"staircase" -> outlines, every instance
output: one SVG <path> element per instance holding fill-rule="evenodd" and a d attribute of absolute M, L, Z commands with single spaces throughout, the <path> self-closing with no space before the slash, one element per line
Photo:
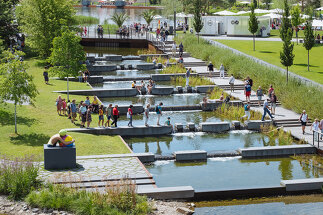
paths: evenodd
<path fill-rule="evenodd" d="M 274 120 L 274 122 L 277 127 L 282 127 L 280 126 L 287 127 L 300 127 L 301 125 L 301 124 L 298 120 L 300 119 L 286 119 L 282 120 Z M 309 126 L 313 125 L 312 124 L 310 120 L 309 121 L 307 124 Z"/>

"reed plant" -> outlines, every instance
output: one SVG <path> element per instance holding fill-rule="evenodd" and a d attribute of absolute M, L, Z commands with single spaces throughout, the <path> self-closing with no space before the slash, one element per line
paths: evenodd
<path fill-rule="evenodd" d="M 215 115 L 221 119 L 231 120 L 235 120 L 243 122 L 247 119 L 243 118 L 245 119 L 240 118 L 245 115 L 244 108 L 245 107 L 239 106 L 226 105 L 224 102 L 221 106 L 214 111 Z M 259 120 L 262 118 L 262 114 L 260 112 L 251 110 L 250 113 L 251 117 L 250 120 Z"/>
<path fill-rule="evenodd" d="M 77 16 L 74 16 L 73 24 L 76 25 L 92 25 L 99 24 L 99 19 L 95 17 L 87 16 L 79 15 L 75 15 Z"/>
<path fill-rule="evenodd" d="M 55 184 L 57 185 L 48 184 L 38 191 L 31 192 L 26 198 L 27 203 L 33 207 L 47 208 L 48 209 L 65 210 L 76 214 L 85 215 L 108 214 L 129 215 L 136 214 L 148 214 L 150 211 L 150 206 L 146 197 L 137 195 L 135 185 L 129 180 L 116 181 L 118 182 L 108 182 L 104 192 L 99 192 L 98 188 L 91 192 L 70 187 L 67 185 Z"/>
<path fill-rule="evenodd" d="M 214 85 L 214 83 L 210 80 L 203 77 L 190 77 L 189 80 L 189 85 L 193 87 L 197 86 L 206 85 Z M 186 84 L 186 78 L 184 77 L 178 77 L 174 78 L 171 78 L 171 83 L 176 86 L 185 86 Z"/>
<path fill-rule="evenodd" d="M 172 65 L 162 70 L 161 74 L 171 74 L 186 73 L 186 70 L 184 66 L 180 64 L 175 64 L 177 65 Z"/>
<path fill-rule="evenodd" d="M 186 34 L 188 35 L 180 35 L 176 38 L 176 42 L 182 42 L 187 51 L 191 53 L 194 57 L 199 58 L 205 61 L 212 61 L 213 64 L 218 67 L 222 62 L 228 73 L 233 73 L 235 77 L 241 79 L 250 76 L 254 82 L 253 86 L 262 86 L 263 90 L 269 88 L 269 84 L 273 84 L 277 97 L 284 107 L 292 110 L 300 114 L 305 109 L 311 118 L 323 118 L 323 113 L 322 109 L 323 105 L 323 90 L 317 87 L 303 84 L 298 79 L 290 78 L 288 84 L 286 82 L 286 75 L 277 70 L 266 67 L 244 56 L 241 56 L 233 53 L 229 50 L 211 45 L 206 40 L 200 39 L 199 43 L 194 35 Z"/>
<path fill-rule="evenodd" d="M 40 181 L 37 180 L 39 167 L 34 161 L 34 157 L 28 156 L 23 157 L 25 158 L 15 158 L 13 159 L 3 155 L 0 158 L 0 194 L 8 195 L 9 199 L 19 200 L 23 198 L 29 194 L 32 190 L 40 185 Z"/>
<path fill-rule="evenodd" d="M 286 132 L 282 129 L 280 129 L 272 125 L 262 125 L 261 128 L 261 132 L 265 134 L 265 135 L 269 137 L 269 143 L 273 143 L 270 145 L 276 145 L 276 140 L 278 140 L 279 145 L 290 145 L 295 141 L 290 131 Z"/>
<path fill-rule="evenodd" d="M 167 58 L 166 58 L 159 56 L 160 57 L 155 57 L 156 58 L 156 62 L 158 63 L 162 63 L 164 66 L 167 62 Z M 154 57 L 148 57 L 147 57 L 146 61 L 150 63 L 153 62 Z M 176 63 L 176 60 L 172 58 L 170 58 L 169 61 L 169 63 Z"/>
<path fill-rule="evenodd" d="M 158 54 L 157 50 L 153 49 L 141 49 L 137 51 L 137 55 L 145 55 L 154 54 Z"/>
<path fill-rule="evenodd" d="M 214 87 L 214 89 L 208 93 L 209 95 L 209 99 L 220 99 L 220 98 L 222 95 L 223 93 L 224 99 L 229 95 L 224 91 L 224 90 L 218 87 Z M 232 97 L 231 100 L 233 99 Z"/>

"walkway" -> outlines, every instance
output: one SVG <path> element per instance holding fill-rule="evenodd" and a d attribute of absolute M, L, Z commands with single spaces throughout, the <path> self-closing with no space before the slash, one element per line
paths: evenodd
<path fill-rule="evenodd" d="M 240 40 L 247 41 L 251 41 L 254 39 L 251 37 L 232 37 L 224 35 L 219 35 L 221 36 L 202 36 L 205 38 L 213 40 Z M 261 41 L 276 42 L 280 42 L 283 41 L 279 38 L 274 38 L 270 37 L 264 38 L 260 37 L 256 37 L 256 41 Z M 292 39 L 293 42 L 297 42 L 297 40 L 296 39 Z M 300 37 L 299 39 L 301 39 Z"/>

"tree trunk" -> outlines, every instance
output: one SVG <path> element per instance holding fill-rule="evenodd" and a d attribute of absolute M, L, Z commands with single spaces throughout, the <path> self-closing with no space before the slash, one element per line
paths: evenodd
<path fill-rule="evenodd" d="M 15 112 L 14 116 L 15 124 L 15 132 L 17 135 L 17 120 L 16 107 L 16 101 L 15 104 Z"/>
<path fill-rule="evenodd" d="M 199 42 L 199 32 L 197 33 L 198 39 L 198 44 Z"/>
<path fill-rule="evenodd" d="M 287 75 L 286 78 L 287 84 L 288 82 L 288 68 L 287 66 L 286 75 Z"/>
<path fill-rule="evenodd" d="M 309 49 L 308 52 L 308 70 L 309 72 L 309 67 L 310 63 L 309 58 Z"/>
<path fill-rule="evenodd" d="M 296 34 L 297 44 L 298 46 L 298 31 L 296 29 Z"/>
<path fill-rule="evenodd" d="M 253 51 L 255 51 L 255 34 L 253 34 Z"/>
<path fill-rule="evenodd" d="M 67 102 L 69 99 L 69 77 L 67 75 Z"/>

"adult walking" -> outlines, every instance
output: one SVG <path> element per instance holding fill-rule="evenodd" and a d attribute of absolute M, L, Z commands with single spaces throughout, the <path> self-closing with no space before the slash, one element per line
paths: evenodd
<path fill-rule="evenodd" d="M 186 87 L 190 86 L 189 85 L 189 79 L 191 71 L 191 68 L 187 69 L 185 76 L 186 78 Z"/>
<path fill-rule="evenodd" d="M 308 115 L 307 115 L 305 110 L 304 109 L 301 115 L 300 114 L 299 122 L 301 122 L 303 136 L 305 133 L 305 129 L 308 119 Z"/>
<path fill-rule="evenodd" d="M 157 121 L 157 125 L 160 126 L 160 122 L 159 124 L 160 120 L 160 119 L 162 115 L 162 107 L 163 103 L 161 102 L 160 104 L 156 106 Z"/>
<path fill-rule="evenodd" d="M 243 119 L 247 117 L 247 122 L 249 122 L 251 116 L 250 111 L 251 105 L 250 107 L 250 103 L 248 100 L 247 104 L 244 105 L 244 107 L 245 115 L 242 117 L 240 118 Z"/>
<path fill-rule="evenodd" d="M 224 66 L 225 65 L 221 64 L 220 69 L 220 78 L 223 78 L 221 77 L 225 78 L 224 72 L 225 72 Z"/>
<path fill-rule="evenodd" d="M 268 104 L 269 99 L 265 100 L 263 105 L 264 113 L 262 117 L 262 121 L 264 121 L 266 115 L 268 112 L 268 114 L 271 118 L 272 120 L 274 118 L 271 114 L 269 110 L 269 102 Z"/>
<path fill-rule="evenodd" d="M 133 109 L 133 105 L 130 105 L 128 109 L 127 116 L 128 119 L 129 117 L 128 127 L 133 127 L 132 122 L 133 112 L 132 107 Z"/>
<path fill-rule="evenodd" d="M 49 83 L 48 70 L 47 72 L 48 67 L 46 65 L 45 70 L 43 73 L 44 78 L 45 82 L 45 84 L 49 84 L 48 81 Z"/>
<path fill-rule="evenodd" d="M 250 101 L 251 89 L 250 83 L 247 81 L 245 81 L 245 88 L 244 92 L 245 90 L 246 101 Z"/>
<path fill-rule="evenodd" d="M 179 46 L 179 55 L 183 55 L 183 47 L 184 49 L 182 42 L 181 42 Z"/>
<path fill-rule="evenodd" d="M 149 112 L 150 104 L 147 104 L 147 105 L 144 111 L 145 117 L 145 126 L 148 127 L 149 125 L 148 124 L 149 116 Z"/>
<path fill-rule="evenodd" d="M 312 125 L 311 126 L 310 130 L 317 133 L 314 134 L 314 140 L 317 141 L 319 137 L 319 132 L 318 134 L 319 130 L 319 125 L 320 123 L 318 119 L 316 118 Z"/>
<path fill-rule="evenodd" d="M 272 92 L 271 97 L 271 110 L 273 115 L 275 115 L 276 104 L 277 102 L 277 98 L 274 92 Z"/>
<path fill-rule="evenodd" d="M 113 123 L 112 121 L 111 126 L 114 124 L 116 128 L 117 127 L 117 123 L 119 116 L 118 105 L 114 105 L 116 106 L 114 107 L 112 112 L 113 116 Z"/>
<path fill-rule="evenodd" d="M 175 57 L 176 55 L 176 48 L 177 50 L 176 42 L 174 42 L 172 46 L 172 56 Z"/>
<path fill-rule="evenodd" d="M 207 65 L 207 67 L 209 72 L 209 76 L 211 77 L 214 71 L 214 66 L 210 60 L 208 67 Z"/>
<path fill-rule="evenodd" d="M 256 93 L 258 100 L 258 104 L 260 108 L 261 104 L 260 103 L 264 94 L 263 95 L 263 91 L 261 87 L 262 86 L 259 86 L 256 92 Z"/>
<path fill-rule="evenodd" d="M 229 80 L 229 83 L 231 92 L 234 92 L 234 85 L 235 79 L 232 73 L 231 76 Z"/>
<path fill-rule="evenodd" d="M 271 98 L 271 95 L 273 91 L 274 93 L 274 89 L 272 85 L 270 85 L 270 88 L 268 90 L 268 97 Z"/>

